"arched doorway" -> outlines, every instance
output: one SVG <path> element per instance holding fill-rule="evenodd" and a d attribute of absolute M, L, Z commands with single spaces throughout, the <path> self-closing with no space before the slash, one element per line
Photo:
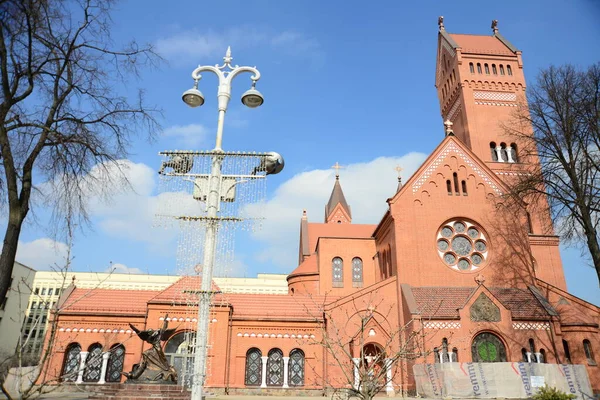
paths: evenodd
<path fill-rule="evenodd" d="M 498 336 L 489 332 L 484 332 L 475 336 L 472 345 L 472 358 L 473 362 L 506 362 L 507 358 L 506 349 L 504 344 Z"/>
<path fill-rule="evenodd" d="M 172 365 L 176 370 L 178 374 L 178 383 L 186 387 L 191 387 L 193 380 L 194 351 L 195 337 L 195 332 L 181 332 L 172 336 L 167 342 L 164 349 L 165 355 L 170 365 Z"/>
<path fill-rule="evenodd" d="M 360 379 L 362 385 L 373 385 L 373 387 L 381 387 L 386 381 L 386 365 L 385 360 L 386 356 L 384 351 L 381 346 L 375 343 L 368 343 L 363 346 L 361 357 L 361 368 L 359 374 L 361 375 Z"/>

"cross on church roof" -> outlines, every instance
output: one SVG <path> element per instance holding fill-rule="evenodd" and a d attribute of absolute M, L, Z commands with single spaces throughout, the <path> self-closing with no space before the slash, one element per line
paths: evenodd
<path fill-rule="evenodd" d="M 401 171 L 404 169 L 399 165 L 397 165 L 394 169 L 397 171 L 398 175 L 398 182 L 397 193 L 402 188 L 402 184 Z"/>
<path fill-rule="evenodd" d="M 339 177 L 339 170 L 345 168 L 344 166 L 339 165 L 339 164 L 337 161 L 334 166 L 330 167 L 336 170 L 335 177 L 336 175 L 336 179 L 340 178 Z"/>

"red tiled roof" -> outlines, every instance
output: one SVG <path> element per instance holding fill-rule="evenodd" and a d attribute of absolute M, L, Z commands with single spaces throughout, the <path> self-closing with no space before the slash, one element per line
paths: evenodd
<path fill-rule="evenodd" d="M 309 250 L 312 254 L 316 249 L 317 242 L 320 237 L 351 238 L 371 238 L 374 231 L 377 225 L 371 224 L 346 224 L 324 223 L 308 223 Z"/>
<path fill-rule="evenodd" d="M 450 34 L 451 37 L 457 44 L 462 49 L 462 53 L 496 54 L 503 55 L 515 55 L 512 51 L 497 38 L 493 36 L 460 34 Z"/>
<path fill-rule="evenodd" d="M 252 294 L 232 293 L 225 295 L 228 301 L 233 307 L 233 314 L 234 318 L 244 318 L 248 317 L 265 319 L 300 319 L 313 320 L 322 318 L 322 309 L 325 298 L 322 296 L 312 296 L 267 294 Z"/>
<path fill-rule="evenodd" d="M 198 293 L 201 287 L 201 277 L 197 276 L 184 276 L 173 284 L 148 301 L 154 303 L 183 304 L 183 305 L 192 304 L 198 304 Z M 212 290 L 216 292 L 220 291 L 219 287 L 213 281 L 212 286 Z M 219 294 L 215 300 L 219 300 Z"/>
<path fill-rule="evenodd" d="M 146 314 L 147 304 L 148 300 L 157 295 L 156 291 L 144 290 L 131 290 L 101 289 L 97 288 L 91 289 L 85 289 L 75 288 L 69 296 L 62 307 L 61 314 L 78 313 L 98 313 L 130 315 Z"/>
<path fill-rule="evenodd" d="M 288 278 L 292 276 L 299 275 L 318 274 L 318 268 L 316 255 L 312 255 L 305 258 L 305 259 L 293 272 L 288 275 Z"/>
<path fill-rule="evenodd" d="M 465 304 L 476 288 L 462 287 L 413 287 L 412 290 L 418 308 L 422 315 L 435 318 L 458 318 L 459 314 L 458 310 L 463 308 Z M 540 319 L 549 317 L 547 312 L 530 290 L 526 289 L 508 288 L 493 288 L 488 288 L 494 297 L 507 309 L 512 312 L 512 317 L 516 319 Z"/>

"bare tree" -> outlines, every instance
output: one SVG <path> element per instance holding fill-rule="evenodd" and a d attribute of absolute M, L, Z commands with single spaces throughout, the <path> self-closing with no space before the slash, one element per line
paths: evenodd
<path fill-rule="evenodd" d="M 158 58 L 150 46 L 139 46 L 135 41 L 116 49 L 110 37 L 112 0 L 0 0 L 0 130 L 0 205 L 8 206 L 8 219 L 0 260 L 0 298 L 4 298 L 8 288 L 22 225 L 30 210 L 33 190 L 38 182 L 50 182 L 43 194 L 53 207 L 56 224 L 63 223 L 64 203 L 72 203 L 79 217 L 86 221 L 86 200 L 91 190 L 103 193 L 111 185 L 103 184 L 95 185 L 89 173 L 93 168 L 120 170 L 119 158 L 127 157 L 131 136 L 140 131 L 151 137 L 158 127 L 155 117 L 157 110 L 147 107 L 141 90 L 132 101 L 126 95 L 130 77 L 136 77 L 142 67 L 154 65 Z"/>
<path fill-rule="evenodd" d="M 327 377 L 315 369 L 314 372 L 317 379 L 328 380 L 322 384 L 332 391 L 332 398 L 346 398 L 353 397 L 365 400 L 370 400 L 381 392 L 391 388 L 392 383 L 406 369 L 409 361 L 426 355 L 422 347 L 423 333 L 420 329 L 414 329 L 413 320 L 402 326 L 394 322 L 397 317 L 396 310 L 393 304 L 388 302 L 377 290 L 360 297 L 351 296 L 318 308 L 322 310 L 323 315 L 315 318 L 320 328 L 320 334 L 309 342 L 324 350 L 327 366 Z"/>
<path fill-rule="evenodd" d="M 528 105 L 524 103 L 518 107 L 514 120 L 504 125 L 507 132 L 516 137 L 521 145 L 520 151 L 526 164 L 526 170 L 511 182 L 512 195 L 518 199 L 525 199 L 529 204 L 543 205 L 548 204 L 552 220 L 558 231 L 567 242 L 584 245 L 597 272 L 600 284 L 600 233 L 597 226 L 600 221 L 600 62 L 582 71 L 570 65 L 558 67 L 553 66 L 541 71 L 535 84 L 527 90 Z"/>

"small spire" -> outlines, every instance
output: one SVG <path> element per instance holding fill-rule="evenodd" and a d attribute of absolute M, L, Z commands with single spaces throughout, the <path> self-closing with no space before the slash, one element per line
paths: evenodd
<path fill-rule="evenodd" d="M 498 29 L 498 20 L 494 19 L 491 24 L 491 28 L 493 32 L 493 34 L 497 34 L 499 30 Z"/>
<path fill-rule="evenodd" d="M 444 22 L 444 18 L 443 16 L 439 16 L 438 19 L 438 24 L 439 30 L 440 32 L 445 31 Z"/>
<path fill-rule="evenodd" d="M 401 171 L 404 169 L 399 165 L 398 164 L 395 168 L 398 174 L 398 181 L 397 192 L 399 192 L 402 187 L 402 182 Z"/>
<path fill-rule="evenodd" d="M 453 124 L 448 118 L 444 123 L 444 127 L 445 135 L 448 136 L 454 136 L 454 133 L 452 128 Z"/>
<path fill-rule="evenodd" d="M 233 59 L 231 55 L 231 50 L 230 46 L 228 46 L 225 57 L 223 59 L 225 64 L 230 64 Z"/>
<path fill-rule="evenodd" d="M 336 170 L 335 177 L 336 175 L 336 180 L 339 180 L 339 170 L 345 168 L 344 166 L 339 165 L 339 164 L 337 161 L 334 166 L 331 167 L 331 168 Z"/>
<path fill-rule="evenodd" d="M 306 220 L 307 218 L 307 211 L 305 208 L 303 211 L 302 219 Z"/>

